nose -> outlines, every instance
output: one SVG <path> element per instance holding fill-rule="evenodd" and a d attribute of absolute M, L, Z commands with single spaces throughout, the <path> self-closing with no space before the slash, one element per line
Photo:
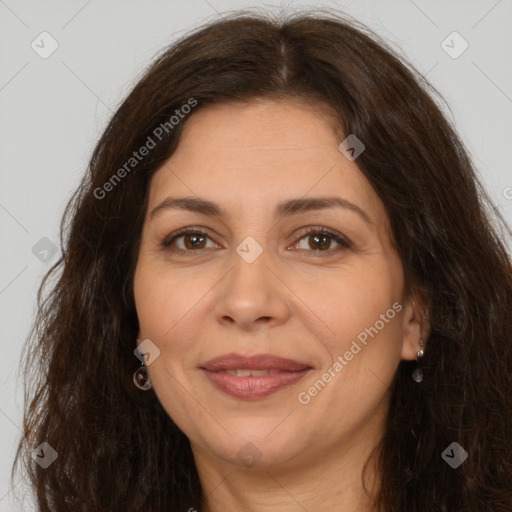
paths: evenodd
<path fill-rule="evenodd" d="M 235 324 L 240 329 L 247 331 L 253 331 L 264 325 L 279 325 L 285 322 L 290 314 L 290 297 L 292 293 L 285 283 L 283 269 L 272 255 L 270 250 L 264 249 L 251 263 L 251 258 L 245 258 L 235 251 L 233 252 L 231 269 L 219 285 L 218 290 L 219 296 L 215 306 L 215 315 L 218 321 L 225 324 Z"/>

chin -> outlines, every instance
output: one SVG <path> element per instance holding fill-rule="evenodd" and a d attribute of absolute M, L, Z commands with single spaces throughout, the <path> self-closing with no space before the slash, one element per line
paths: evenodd
<path fill-rule="evenodd" d="M 289 429 L 282 429 L 278 421 L 270 422 L 264 421 L 255 426 L 253 421 L 251 425 L 245 425 L 240 422 L 234 431 L 232 424 L 227 430 L 232 433 L 233 437 L 227 434 L 215 444 L 211 439 L 206 440 L 206 449 L 216 457 L 229 463 L 250 468 L 280 466 L 292 461 L 301 455 L 304 450 L 304 437 L 299 442 L 297 432 L 295 436 Z"/>

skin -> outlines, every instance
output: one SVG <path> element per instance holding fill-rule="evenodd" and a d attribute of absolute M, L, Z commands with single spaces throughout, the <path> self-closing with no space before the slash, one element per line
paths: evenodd
<path fill-rule="evenodd" d="M 177 150 L 152 178 L 133 288 L 140 326 L 138 341 L 149 338 L 161 352 L 148 367 L 153 389 L 165 410 L 189 438 L 206 499 L 204 511 L 253 511 L 342 510 L 346 512 L 367 510 L 368 500 L 362 490 L 361 470 L 369 454 L 381 436 L 389 404 L 389 387 L 401 359 L 415 360 L 419 339 L 427 337 L 420 320 L 425 313 L 417 296 L 403 297 L 404 277 L 402 264 L 391 244 L 389 220 L 383 204 L 354 161 L 350 161 L 337 149 L 342 139 L 320 107 L 294 100 L 259 100 L 248 103 L 208 106 L 188 116 Z M 216 390 L 198 367 L 212 358 L 231 352 L 242 354 L 270 353 L 309 364 L 313 369 L 297 383 L 259 400 L 243 401 Z M 347 351 L 360 332 L 373 325 L 397 302 L 403 307 L 360 351 L 306 404 L 299 403 L 298 394 L 307 390 Z M 367 213 L 371 226 L 349 208 L 332 208 L 299 213 L 279 221 L 273 216 L 274 206 L 286 199 L 335 196 L 349 200 Z M 150 220 L 149 213 L 167 197 L 204 197 L 225 209 L 229 217 L 223 218 L 176 209 L 162 210 Z M 199 249 L 194 249 L 189 236 L 182 236 L 166 249 L 159 245 L 175 231 L 188 226 L 207 232 L 208 237 L 199 239 Z M 340 233 L 353 244 L 348 249 L 331 238 L 315 243 L 314 234 L 302 234 L 306 226 L 325 227 Z M 247 236 L 253 237 L 264 251 L 250 264 L 235 251 Z M 251 441 L 261 458 L 250 468 L 236 456 Z M 378 474 L 371 469 L 369 485 L 378 485 Z"/>

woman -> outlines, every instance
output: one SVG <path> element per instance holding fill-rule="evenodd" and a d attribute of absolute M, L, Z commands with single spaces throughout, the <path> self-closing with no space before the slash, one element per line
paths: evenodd
<path fill-rule="evenodd" d="M 289 510 L 462 511 L 512 510 L 512 487 L 510 419 L 512 263 L 486 209 L 489 203 L 460 140 L 431 97 L 428 83 L 363 26 L 334 15 L 305 13 L 280 20 L 240 13 L 201 28 L 170 47 L 153 63 L 117 111 L 92 155 L 89 172 L 67 208 L 63 257 L 48 274 L 62 273 L 38 312 L 26 365 L 43 369 L 26 409 L 25 431 L 17 454 L 29 471 L 40 510 L 176 511 Z"/>

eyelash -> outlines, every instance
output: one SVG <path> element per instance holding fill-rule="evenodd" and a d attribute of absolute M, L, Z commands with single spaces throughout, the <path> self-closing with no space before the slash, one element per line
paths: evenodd
<path fill-rule="evenodd" d="M 334 252 L 338 252 L 344 249 L 349 249 L 353 246 L 347 239 L 340 234 L 325 227 L 309 227 L 303 232 L 295 245 L 303 239 L 310 235 L 314 234 L 325 235 L 329 237 L 341 246 L 336 249 L 330 249 L 325 251 L 298 249 L 301 251 L 311 252 L 318 257 L 329 256 Z M 169 247 L 174 241 L 182 236 L 189 234 L 195 234 L 210 238 L 208 234 L 200 229 L 188 227 L 179 230 L 164 239 L 164 241 L 160 244 L 163 249 L 173 252 L 181 251 L 182 252 L 194 253 L 196 250 L 173 249 Z M 201 249 L 197 249 L 199 252 Z"/>

